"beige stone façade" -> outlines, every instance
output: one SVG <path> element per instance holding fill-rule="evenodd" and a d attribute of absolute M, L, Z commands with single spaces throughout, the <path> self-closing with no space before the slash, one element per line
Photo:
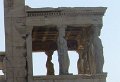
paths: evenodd
<path fill-rule="evenodd" d="M 6 50 L 4 54 L 5 55 L 0 55 L 1 59 L 0 65 L 0 69 L 4 70 L 5 75 L 0 77 L 0 82 L 13 82 L 67 82 L 106 82 L 106 73 L 103 72 L 103 66 L 104 62 L 103 49 L 102 43 L 99 37 L 100 36 L 100 32 L 103 25 L 103 23 L 102 19 L 104 14 L 106 10 L 106 7 L 70 7 L 48 8 L 32 8 L 28 6 L 25 6 L 25 0 L 4 0 L 4 10 L 5 14 L 4 18 L 5 22 L 5 42 Z M 46 65 L 47 71 L 47 75 L 45 76 L 38 76 L 34 77 L 33 75 L 32 54 L 33 50 L 35 52 L 45 52 L 48 58 L 47 59 Z M 79 55 L 79 59 L 77 63 L 78 71 L 78 75 L 73 75 L 68 72 L 70 62 L 69 61 L 68 51 L 76 51 Z M 51 63 L 53 53 L 56 49 L 58 51 L 59 71 L 59 75 L 54 75 L 54 66 L 52 62 Z M 4 67 L 2 62 L 4 62 Z"/>

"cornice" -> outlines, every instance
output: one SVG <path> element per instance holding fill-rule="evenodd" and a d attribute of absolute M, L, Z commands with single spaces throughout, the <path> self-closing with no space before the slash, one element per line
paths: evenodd
<path fill-rule="evenodd" d="M 103 16 L 107 8 L 105 7 L 66 7 L 52 8 L 34 8 L 26 7 L 26 12 L 28 17 L 37 16 L 66 16 L 64 15 L 68 16 L 72 16 L 85 15 L 99 15 Z"/>

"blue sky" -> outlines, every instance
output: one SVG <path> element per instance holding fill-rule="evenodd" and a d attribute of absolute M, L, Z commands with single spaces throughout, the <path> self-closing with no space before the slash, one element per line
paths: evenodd
<path fill-rule="evenodd" d="M 104 55 L 105 59 L 104 70 L 106 72 L 108 72 L 107 82 L 120 82 L 119 76 L 120 72 L 120 53 L 119 55 L 120 47 L 120 36 L 119 38 L 120 32 L 120 8 L 119 10 L 120 5 L 120 1 L 118 0 L 26 0 L 26 4 L 33 7 L 102 7 L 108 7 L 108 8 L 103 19 L 103 27 L 101 33 L 101 38 L 103 43 L 104 49 Z M 0 51 L 4 51 L 5 49 L 5 44 L 4 27 L 4 23 L 3 6 L 3 0 L 0 0 L 0 36 L 1 34 L 0 43 Z M 34 61 L 34 65 L 38 66 L 39 67 L 34 68 L 37 71 L 34 71 L 34 74 L 37 75 L 40 71 L 40 69 L 40 68 L 44 66 L 39 66 L 39 63 L 45 64 L 46 58 L 46 57 L 43 52 L 41 55 L 36 54 L 36 56 L 33 56 Z M 71 60 L 72 65 L 74 61 L 77 60 L 77 56 L 75 52 L 70 52 L 70 57 L 72 61 Z M 53 61 L 55 64 L 56 68 L 58 69 L 57 63 L 57 60 L 56 53 L 57 55 L 56 51 L 53 57 L 54 58 Z M 72 72 L 76 73 L 77 71 L 74 70 L 75 68 L 76 67 L 71 65 L 70 72 Z M 58 72 L 59 71 L 57 69 L 56 73 L 57 74 Z M 44 60 L 41 60 L 43 59 L 44 56 Z M 45 71 L 43 70 L 41 70 L 41 71 Z M 42 73 L 45 74 L 45 72 Z M 41 59 L 39 58 L 43 58 Z M 45 69 L 44 67 L 43 69 Z"/>

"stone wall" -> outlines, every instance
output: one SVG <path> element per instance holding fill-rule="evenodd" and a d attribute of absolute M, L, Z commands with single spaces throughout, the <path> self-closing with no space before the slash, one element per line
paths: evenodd
<path fill-rule="evenodd" d="M 105 73 L 103 74 L 97 74 L 93 75 L 85 74 L 81 75 L 83 74 L 77 75 L 61 75 L 55 76 L 51 75 L 45 76 L 35 76 L 34 78 L 34 82 L 106 82 L 106 78 L 107 74 Z"/>

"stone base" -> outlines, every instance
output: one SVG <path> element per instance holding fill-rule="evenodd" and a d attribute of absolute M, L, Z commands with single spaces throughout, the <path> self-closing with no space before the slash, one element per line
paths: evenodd
<path fill-rule="evenodd" d="M 4 75 L 0 75 L 0 82 L 7 82 L 5 80 L 5 76 Z"/>
<path fill-rule="evenodd" d="M 41 76 L 34 76 L 34 82 L 106 82 L 107 73 L 102 73 L 104 74 L 98 74 L 92 75 L 86 74 L 72 75 L 58 75 L 54 76 L 56 75 Z M 0 76 L 0 82 L 6 82 L 4 78 L 4 76 Z"/>
<path fill-rule="evenodd" d="M 34 82 L 106 82 L 107 73 L 102 73 L 104 74 L 97 74 L 93 75 L 87 74 L 73 75 L 59 75 L 55 76 L 51 75 L 45 76 L 34 76 Z"/>

